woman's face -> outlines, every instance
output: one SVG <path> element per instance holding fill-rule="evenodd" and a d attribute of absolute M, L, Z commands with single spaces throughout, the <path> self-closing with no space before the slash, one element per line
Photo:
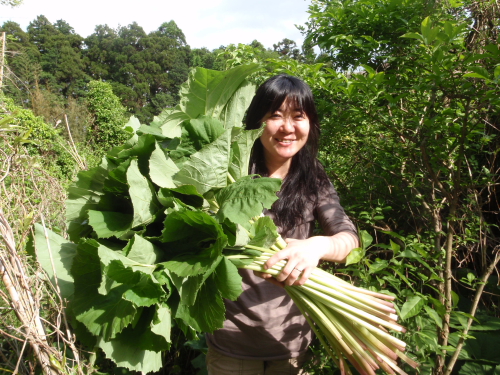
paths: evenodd
<path fill-rule="evenodd" d="M 263 146 L 266 163 L 282 163 L 290 161 L 293 156 L 306 144 L 308 138 L 310 127 L 309 119 L 305 113 L 298 109 L 293 107 L 291 102 L 285 100 L 281 106 L 276 112 L 268 114 L 264 119 L 266 126 L 263 133 L 260 138 Z"/>

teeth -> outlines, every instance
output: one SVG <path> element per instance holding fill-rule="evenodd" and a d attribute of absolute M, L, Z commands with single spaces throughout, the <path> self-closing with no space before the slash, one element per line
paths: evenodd
<path fill-rule="evenodd" d="M 278 139 L 279 142 L 284 143 L 291 143 L 294 141 L 292 140 Z"/>

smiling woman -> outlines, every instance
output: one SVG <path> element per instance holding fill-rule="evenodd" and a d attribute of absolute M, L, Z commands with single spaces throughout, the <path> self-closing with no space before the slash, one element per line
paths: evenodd
<path fill-rule="evenodd" d="M 303 285 L 321 260 L 343 262 L 350 251 L 358 246 L 357 230 L 345 213 L 334 188 L 316 157 L 320 130 L 318 118 L 310 88 L 298 78 L 286 75 L 278 75 L 265 82 L 258 90 L 247 112 L 246 129 L 259 129 L 264 122 L 265 127 L 261 136 L 254 144 L 250 161 L 250 174 L 283 178 L 282 190 L 278 193 L 279 198 L 265 214 L 273 219 L 288 244 L 286 248 L 273 255 L 264 266 L 268 269 L 284 259 L 288 262 L 277 277 L 264 273 L 240 270 L 243 281 L 243 292 L 236 301 L 226 300 L 226 320 L 223 328 L 208 336 L 209 350 L 207 356 L 207 366 L 210 374 L 305 374 L 302 368 L 312 336 L 311 330 L 304 317 L 282 286 L 287 285 Z M 316 219 L 325 232 L 325 236 L 312 236 Z"/>

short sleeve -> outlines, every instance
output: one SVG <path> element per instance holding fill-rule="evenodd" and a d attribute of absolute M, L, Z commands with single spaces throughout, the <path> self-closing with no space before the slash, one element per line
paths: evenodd
<path fill-rule="evenodd" d="M 318 199 L 314 214 L 325 234 L 329 236 L 342 232 L 350 232 L 357 236 L 357 231 L 355 226 L 350 219 L 349 219 L 340 203 L 339 197 L 334 187 L 330 182 L 327 187 L 324 188 L 319 192 Z"/>

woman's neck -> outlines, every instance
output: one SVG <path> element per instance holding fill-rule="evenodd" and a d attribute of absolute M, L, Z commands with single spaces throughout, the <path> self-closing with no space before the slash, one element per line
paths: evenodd
<path fill-rule="evenodd" d="M 289 170 L 291 165 L 291 159 L 289 159 L 285 161 L 278 161 L 270 162 L 266 160 L 266 166 L 268 173 L 269 177 L 275 178 L 279 178 L 284 179 L 288 173 Z"/>

